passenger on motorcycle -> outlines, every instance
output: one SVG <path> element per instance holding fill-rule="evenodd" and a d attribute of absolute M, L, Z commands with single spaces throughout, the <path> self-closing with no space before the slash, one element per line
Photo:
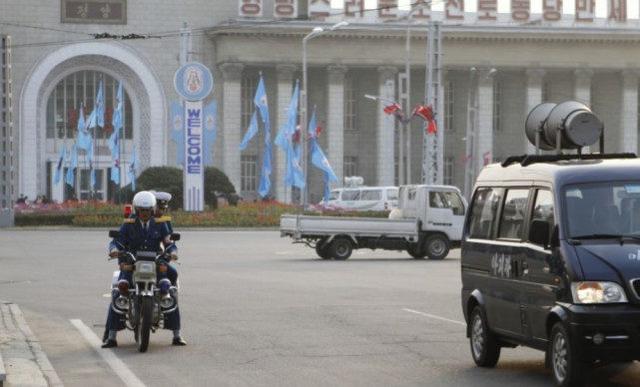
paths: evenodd
<path fill-rule="evenodd" d="M 161 251 L 164 244 L 166 253 L 173 255 L 176 254 L 177 248 L 170 238 L 171 233 L 165 222 L 155 220 L 153 216 L 156 206 L 155 196 L 149 191 L 140 191 L 133 197 L 133 205 L 135 212 L 135 216 L 125 220 L 119 231 L 119 237 L 113 239 L 109 246 L 109 255 L 113 258 L 118 257 L 120 269 L 119 282 L 126 289 L 132 285 L 132 265 L 128 264 L 121 256 L 121 251 L 127 251 L 134 254 L 138 251 Z M 117 331 L 125 328 L 123 317 L 116 313 L 110 305 L 108 313 L 106 327 L 108 335 L 102 347 L 107 348 L 117 347 L 116 339 Z M 173 331 L 173 345 L 187 345 L 180 335 L 180 316 L 179 311 L 177 307 L 174 312 L 166 315 L 164 327 Z M 161 291 L 168 291 L 171 282 L 166 278 L 167 270 L 159 269 L 158 274 L 158 280 Z M 118 289 L 114 289 L 112 293 L 112 301 L 120 295 L 120 285 Z"/>
<path fill-rule="evenodd" d="M 173 230 L 171 222 L 171 216 L 165 215 L 168 210 L 169 202 L 173 196 L 169 193 L 165 192 L 149 191 L 154 194 L 157 204 L 154 216 L 157 223 L 163 223 L 167 226 L 169 233 L 173 233 Z M 167 276 L 173 286 L 177 286 L 177 280 L 178 274 L 176 268 L 172 265 L 167 265 Z M 176 252 L 171 252 L 170 259 L 172 262 L 177 261 L 178 257 Z"/>

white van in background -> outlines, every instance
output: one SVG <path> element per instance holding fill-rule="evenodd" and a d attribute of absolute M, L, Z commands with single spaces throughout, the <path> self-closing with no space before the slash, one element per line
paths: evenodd
<path fill-rule="evenodd" d="M 394 186 L 374 187 L 365 187 L 359 187 L 341 188 L 332 190 L 330 195 L 329 202 L 323 203 L 325 206 L 348 210 L 363 211 L 390 211 L 398 207 L 398 196 L 399 188 Z"/>

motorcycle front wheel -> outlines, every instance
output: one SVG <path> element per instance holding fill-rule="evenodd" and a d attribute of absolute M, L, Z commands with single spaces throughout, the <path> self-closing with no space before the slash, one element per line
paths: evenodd
<path fill-rule="evenodd" d="M 138 348 L 139 352 L 146 352 L 148 347 L 153 317 L 153 299 L 150 297 L 144 297 L 141 304 L 140 319 L 137 329 L 139 338 L 138 344 Z"/>

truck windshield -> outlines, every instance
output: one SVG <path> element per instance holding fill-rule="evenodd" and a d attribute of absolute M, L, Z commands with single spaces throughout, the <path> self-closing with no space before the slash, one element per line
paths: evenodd
<path fill-rule="evenodd" d="M 615 182 L 580 184 L 567 186 L 564 192 L 564 199 L 570 238 L 603 238 L 627 235 L 640 235 L 640 180 L 630 182 Z"/>

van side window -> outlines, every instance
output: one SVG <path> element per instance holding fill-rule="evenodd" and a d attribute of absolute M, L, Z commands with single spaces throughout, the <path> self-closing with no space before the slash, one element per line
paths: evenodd
<path fill-rule="evenodd" d="M 527 201 L 529 193 L 529 189 L 509 189 L 507 192 L 500 223 L 499 238 L 514 239 L 522 240 L 524 225 L 525 213 L 527 206 Z"/>
<path fill-rule="evenodd" d="M 544 221 L 549 223 L 551 230 L 555 224 L 554 215 L 554 210 L 553 197 L 550 191 L 541 189 L 537 191 L 532 214 L 531 221 Z"/>
<path fill-rule="evenodd" d="M 497 210 L 500 200 L 500 192 L 490 188 L 481 188 L 476 192 L 471 212 L 470 227 L 470 238 L 491 239 L 493 230 L 497 222 L 496 217 Z"/>
<path fill-rule="evenodd" d="M 359 200 L 360 194 L 360 190 L 344 190 L 342 194 L 342 200 L 344 201 L 348 201 Z"/>
<path fill-rule="evenodd" d="M 387 189 L 387 200 L 398 200 L 398 189 L 393 189 Z"/>
<path fill-rule="evenodd" d="M 381 200 L 382 196 L 382 191 L 380 190 L 363 190 L 360 195 L 360 199 L 358 200 Z"/>

